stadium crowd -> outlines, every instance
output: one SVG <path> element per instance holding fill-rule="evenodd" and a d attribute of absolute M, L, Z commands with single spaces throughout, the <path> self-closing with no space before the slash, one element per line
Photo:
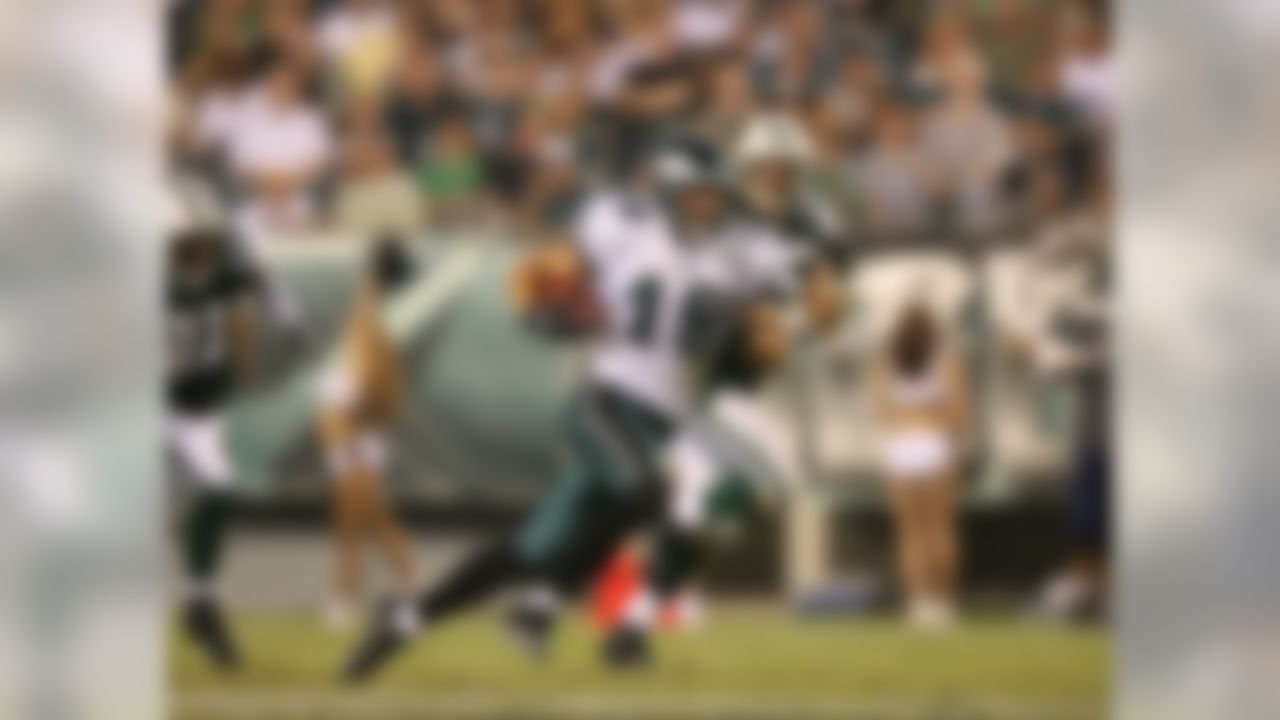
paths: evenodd
<path fill-rule="evenodd" d="M 1078 0 L 647 0 L 175 0 L 171 8 L 171 60 L 177 82 L 172 144 L 181 163 L 213 179 L 240 221 L 271 231 L 327 229 L 363 234 L 497 222 L 528 231 L 563 207 L 576 190 L 606 170 L 617 148 L 656 126 L 677 126 L 723 147 L 753 115 L 782 110 L 802 119 L 813 139 L 813 179 L 855 232 L 922 234 L 939 226 L 981 231 L 1037 206 L 1037 187 L 1052 186 L 1066 202 L 1087 196 L 1112 110 L 1112 69 L 1103 3 Z"/>

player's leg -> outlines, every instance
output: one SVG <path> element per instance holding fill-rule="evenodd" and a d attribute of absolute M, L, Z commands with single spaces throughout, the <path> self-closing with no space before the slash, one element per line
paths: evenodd
<path fill-rule="evenodd" d="M 559 480 L 519 533 L 477 553 L 419 599 L 414 624 L 433 624 L 483 601 L 500 588 L 519 580 L 554 589 L 558 581 L 575 574 L 574 547 L 589 541 L 592 526 L 601 518 L 617 519 L 628 505 L 629 498 L 654 480 L 649 459 L 664 429 L 642 409 L 607 391 L 590 390 L 574 406 L 570 427 L 577 463 Z M 402 646 L 417 627 L 393 627 L 384 619 L 348 663 L 347 678 L 357 681 L 371 673 Z M 543 612 L 554 613 L 554 604 Z"/>
<path fill-rule="evenodd" d="M 521 533 L 501 538 L 476 550 L 439 581 L 418 595 L 410 616 L 390 605 L 378 609 L 366 636 L 347 661 L 343 673 L 348 681 L 361 681 L 376 671 L 399 651 L 421 627 L 439 624 L 484 601 L 502 588 L 528 577 L 530 569 L 526 559 L 531 548 L 521 546 L 529 542 L 534 549 L 554 543 L 573 514 L 580 511 L 589 482 L 578 468 L 573 468 L 562 476 L 540 503 Z"/>
<path fill-rule="evenodd" d="M 441 580 L 419 595 L 411 618 L 390 605 L 381 608 L 366 636 L 348 660 L 343 675 L 349 681 L 360 681 L 367 678 L 398 652 L 420 628 L 440 624 L 488 599 L 498 590 L 521 581 L 537 586 L 552 587 L 545 564 L 562 545 L 573 539 L 575 523 L 586 514 L 596 492 L 596 484 L 581 467 L 573 467 L 560 478 L 520 531 L 481 548 L 466 558 Z M 555 608 L 549 607 L 546 616 L 538 620 L 545 626 Z"/>
<path fill-rule="evenodd" d="M 240 654 L 223 616 L 215 585 L 223 557 L 229 526 L 237 503 L 231 487 L 233 472 L 226 446 L 224 424 L 217 415 L 200 416 L 170 416 L 168 431 L 170 444 L 193 483 L 193 493 L 181 527 L 184 561 L 188 587 L 184 619 L 187 632 L 215 663 L 224 669 L 239 665 Z"/>
<path fill-rule="evenodd" d="M 645 666 L 650 660 L 648 637 L 663 602 L 681 589 L 697 570 L 703 553 L 704 532 L 721 466 L 700 437 L 687 428 L 671 444 L 666 453 L 669 478 L 665 519 L 650 546 L 644 581 L 632 594 L 624 607 L 622 618 L 606 639 L 603 651 L 604 660 L 615 667 Z"/>
<path fill-rule="evenodd" d="M 619 493 L 606 482 L 597 480 L 589 486 L 595 491 L 585 496 L 579 510 L 564 515 L 570 522 L 560 526 L 560 533 L 554 542 L 544 544 L 540 552 L 527 545 L 523 546 L 524 563 L 529 570 L 524 586 L 508 617 L 509 626 L 521 646 L 535 658 L 544 656 L 559 608 L 565 599 L 578 596 L 590 581 L 598 577 L 617 548 L 642 528 L 657 522 L 664 504 L 662 486 L 655 482 L 646 482 L 629 492 Z"/>
<path fill-rule="evenodd" d="M 568 426 L 574 452 L 581 465 L 583 486 L 578 505 L 570 512 L 549 513 L 529 524 L 520 538 L 520 549 L 530 573 L 525 592 L 518 600 L 510 616 L 511 625 L 522 645 L 539 655 L 543 654 L 561 600 L 577 595 L 602 570 L 615 549 L 639 528 L 658 520 L 663 504 L 664 488 L 658 455 L 669 434 L 668 423 L 623 395 L 601 388 L 591 388 L 576 401 Z"/>

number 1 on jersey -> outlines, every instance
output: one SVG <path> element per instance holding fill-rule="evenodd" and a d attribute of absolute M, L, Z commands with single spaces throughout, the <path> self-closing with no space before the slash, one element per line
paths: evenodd
<path fill-rule="evenodd" d="M 657 327 L 662 296 L 662 288 L 658 280 L 650 276 L 643 278 L 633 286 L 631 292 L 634 310 L 629 331 L 630 336 L 637 344 L 648 344 L 653 340 Z"/>

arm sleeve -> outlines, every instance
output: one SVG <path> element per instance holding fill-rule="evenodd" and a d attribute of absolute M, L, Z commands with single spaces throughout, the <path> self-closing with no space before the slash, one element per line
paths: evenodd
<path fill-rule="evenodd" d="M 623 249 L 625 237 L 624 228 L 620 222 L 615 199 L 597 198 L 586 203 L 575 225 L 573 236 L 574 242 L 589 266 L 598 267 L 603 258 L 615 255 Z"/>
<path fill-rule="evenodd" d="M 781 238 L 763 234 L 750 239 L 744 252 L 744 270 L 751 295 L 784 298 L 794 297 L 799 291 L 804 271 L 810 261 L 811 251 L 798 244 L 787 242 Z"/>

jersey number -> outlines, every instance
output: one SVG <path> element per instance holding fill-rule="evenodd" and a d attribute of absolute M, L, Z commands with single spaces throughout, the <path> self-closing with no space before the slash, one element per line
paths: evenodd
<path fill-rule="evenodd" d="M 712 341 L 720 319 L 713 298 L 706 292 L 696 292 L 686 298 L 677 316 L 678 320 L 675 337 L 685 352 L 692 353 L 700 349 L 702 344 Z M 654 342 L 658 327 L 663 298 L 663 288 L 660 282 L 651 275 L 638 281 L 631 290 L 631 297 L 635 311 L 630 324 L 629 335 L 636 344 L 646 345 Z"/>
<path fill-rule="evenodd" d="M 653 340 L 656 333 L 662 297 L 662 287 L 654 277 L 645 277 L 633 286 L 631 293 L 633 305 L 635 312 L 632 318 L 629 333 L 630 337 L 638 344 L 649 344 Z"/>
<path fill-rule="evenodd" d="M 198 371 L 215 367 L 224 361 L 226 356 L 226 340 L 225 335 L 226 317 L 221 307 L 205 307 L 176 314 L 170 321 L 170 362 L 173 369 L 180 372 Z"/>

